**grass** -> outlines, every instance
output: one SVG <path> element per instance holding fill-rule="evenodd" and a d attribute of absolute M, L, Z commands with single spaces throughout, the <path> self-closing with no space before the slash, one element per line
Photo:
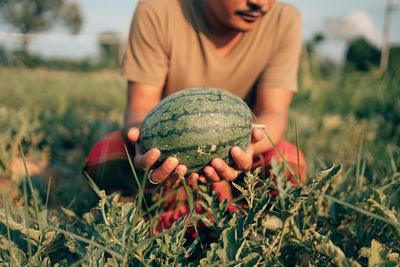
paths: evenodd
<path fill-rule="evenodd" d="M 310 181 L 306 186 L 296 189 L 286 183 L 282 166 L 274 162 L 272 170 L 280 186 L 276 187 L 269 177 L 260 180 L 260 169 L 247 173 L 243 181 L 236 181 L 235 186 L 243 195 L 243 201 L 249 208 L 230 213 L 226 201 L 217 202 L 217 195 L 204 185 L 196 195 L 185 185 L 185 193 L 191 207 L 196 203 L 206 212 L 198 215 L 192 208 L 190 214 L 181 218 L 170 229 L 154 235 L 154 224 L 161 212 L 158 202 L 153 205 L 146 203 L 142 191 L 134 202 L 120 203 L 118 194 L 106 195 L 99 189 L 93 190 L 80 172 L 82 162 L 92 146 L 103 136 L 122 127 L 126 83 L 116 71 L 87 73 L 0 68 L 0 146 L 0 189 L 2 193 L 0 208 L 0 263 L 7 265 L 59 265 L 184 266 L 236 266 L 263 265 L 292 266 L 296 265 L 333 266 L 398 266 L 400 262 L 400 156 L 400 78 L 393 76 L 379 77 L 373 73 L 347 73 L 340 77 L 313 78 L 312 82 L 302 82 L 300 92 L 295 95 L 290 113 L 289 124 L 285 138 L 299 146 L 306 156 Z M 14 168 L 16 159 L 21 159 L 24 165 L 18 173 Z M 271 188 L 280 192 L 277 197 L 268 193 Z M 30 173 L 34 164 L 41 165 L 35 173 Z M 198 222 L 201 227 L 193 230 L 192 221 Z M 143 179 L 135 173 L 135 182 L 140 183 Z M 153 218 L 144 221 L 143 216 Z"/>

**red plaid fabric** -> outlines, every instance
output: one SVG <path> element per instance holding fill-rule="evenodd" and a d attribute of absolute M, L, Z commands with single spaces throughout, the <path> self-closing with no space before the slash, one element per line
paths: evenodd
<path fill-rule="evenodd" d="M 134 197 L 138 189 L 125 149 L 126 145 L 132 161 L 134 156 L 134 149 L 127 142 L 122 132 L 114 132 L 106 136 L 95 145 L 84 163 L 83 168 L 96 183 L 99 187 L 108 193 L 120 191 L 122 196 L 122 201 L 129 201 Z M 186 197 L 182 187 L 179 190 L 165 201 L 162 206 L 165 210 L 162 214 L 156 231 L 169 228 L 171 224 L 185 214 L 189 214 L 189 209 L 186 204 Z M 301 179 L 302 185 L 307 181 L 306 172 L 306 162 L 303 154 L 300 150 L 298 159 L 297 147 L 285 140 L 276 143 L 277 148 L 296 173 Z M 232 188 L 228 182 L 224 181 L 219 183 L 212 183 L 212 189 L 219 195 L 219 200 L 226 199 L 228 202 L 232 200 Z M 255 166 L 259 166 L 264 165 L 268 171 L 272 158 L 274 158 L 279 162 L 283 162 L 276 149 L 271 149 L 262 155 L 263 161 L 255 162 Z M 159 188 L 147 183 L 145 191 L 145 198 L 149 201 L 155 201 L 160 197 L 155 190 Z M 298 185 L 296 179 L 287 171 L 288 180 Z M 201 212 L 200 207 L 196 207 L 196 212 Z M 229 207 L 230 212 L 234 210 L 234 206 Z M 164 195 L 170 192 L 169 190 L 164 190 Z"/>

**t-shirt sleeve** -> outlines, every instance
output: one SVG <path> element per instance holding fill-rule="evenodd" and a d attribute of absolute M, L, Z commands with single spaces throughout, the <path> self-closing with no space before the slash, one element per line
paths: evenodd
<path fill-rule="evenodd" d="M 300 12 L 293 6 L 288 5 L 281 12 L 277 38 L 277 42 L 274 48 L 275 51 L 271 54 L 271 58 L 261 75 L 257 86 L 259 89 L 278 88 L 286 89 L 294 92 L 298 90 L 298 67 L 302 44 L 302 25 Z"/>
<path fill-rule="evenodd" d="M 129 38 L 128 38 L 125 52 L 122 63 L 122 74 L 126 79 L 130 81 L 143 83 L 148 85 L 161 86 L 164 84 L 167 76 L 169 62 L 168 55 L 166 28 L 166 14 L 164 9 L 154 6 L 151 1 L 140 1 L 137 6 L 133 18 L 130 29 Z"/>

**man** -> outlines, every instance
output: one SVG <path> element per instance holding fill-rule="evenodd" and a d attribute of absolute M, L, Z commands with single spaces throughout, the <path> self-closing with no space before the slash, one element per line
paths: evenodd
<path fill-rule="evenodd" d="M 293 6 L 269 0 L 143 0 L 138 3 L 132 23 L 123 64 L 123 75 L 128 81 L 128 98 L 125 116 L 125 125 L 124 134 L 113 133 L 96 145 L 85 164 L 86 169 L 102 187 L 110 189 L 115 183 L 108 184 L 106 175 L 99 175 L 99 168 L 104 174 L 107 164 L 107 155 L 114 155 L 110 158 L 126 162 L 124 144 L 126 138 L 136 169 L 152 169 L 148 178 L 151 184 L 162 184 L 167 187 L 178 185 L 177 173 L 185 177 L 195 189 L 197 182 L 211 182 L 221 198 L 232 199 L 229 181 L 236 179 L 238 174 L 257 165 L 268 165 L 272 157 L 281 160 L 271 144 L 260 129 L 254 129 L 252 143 L 247 151 L 243 151 L 238 147 L 233 147 L 230 152 L 237 165 L 228 167 L 221 159 L 215 159 L 199 173 L 188 174 L 186 166 L 180 164 L 176 158 L 170 157 L 158 168 L 151 168 L 162 152 L 155 148 L 144 154 L 134 148 L 140 134 L 140 125 L 146 114 L 166 96 L 178 90 L 196 87 L 218 87 L 229 91 L 246 100 L 258 118 L 258 123 L 265 124 L 267 133 L 305 183 L 305 161 L 301 153 L 298 160 L 296 147 L 281 139 L 286 129 L 288 112 L 293 92 L 297 91 L 297 75 L 299 56 L 301 48 L 301 16 Z M 126 182 L 122 181 L 123 185 L 116 189 L 134 190 Z M 264 160 L 258 161 L 260 154 Z M 295 183 L 293 177 L 288 177 Z M 113 173 L 115 178 L 115 167 Z"/>

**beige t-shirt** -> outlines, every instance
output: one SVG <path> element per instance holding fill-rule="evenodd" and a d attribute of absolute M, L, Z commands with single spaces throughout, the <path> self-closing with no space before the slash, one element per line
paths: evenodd
<path fill-rule="evenodd" d="M 122 74 L 130 81 L 164 87 L 163 97 L 181 89 L 197 87 L 215 87 L 227 90 L 244 99 L 253 88 L 261 89 L 280 88 L 297 91 L 297 80 L 298 64 L 301 47 L 301 15 L 294 6 L 277 2 L 272 8 L 261 20 L 256 28 L 245 33 L 237 44 L 226 56 L 222 57 L 218 54 L 216 48 L 207 36 L 208 35 L 204 17 L 200 9 L 199 0 L 141 0 L 138 4 L 132 21 L 130 33 L 123 62 Z"/>

